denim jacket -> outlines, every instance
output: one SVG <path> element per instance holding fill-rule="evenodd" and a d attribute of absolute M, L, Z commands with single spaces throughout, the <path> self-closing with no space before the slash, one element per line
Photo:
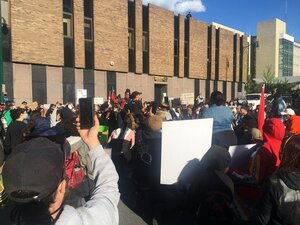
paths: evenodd
<path fill-rule="evenodd" d="M 210 108 L 205 109 L 202 115 L 202 118 L 213 118 L 213 133 L 216 133 L 222 131 L 228 130 L 232 130 L 232 128 L 233 116 L 231 111 L 230 108 L 222 105 L 220 107 L 214 104 L 209 107 Z"/>

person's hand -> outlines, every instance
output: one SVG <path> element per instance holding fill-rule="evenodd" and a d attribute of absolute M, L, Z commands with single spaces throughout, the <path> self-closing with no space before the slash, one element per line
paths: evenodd
<path fill-rule="evenodd" d="M 100 145 L 100 143 L 98 137 L 99 121 L 96 114 L 95 116 L 94 114 L 94 126 L 89 129 L 80 129 L 80 122 L 79 118 L 76 119 L 77 125 L 76 123 L 77 129 L 83 141 L 88 145 L 89 149 L 92 149 Z"/>

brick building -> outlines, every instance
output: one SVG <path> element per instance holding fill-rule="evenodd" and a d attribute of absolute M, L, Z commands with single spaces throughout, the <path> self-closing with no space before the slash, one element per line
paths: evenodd
<path fill-rule="evenodd" d="M 247 38 L 240 32 L 215 23 L 207 23 L 191 18 L 187 19 L 182 15 L 176 15 L 172 12 L 151 4 L 147 6 L 143 5 L 141 0 L 130 1 L 126 0 L 54 0 L 50 1 L 40 0 L 29 1 L 25 0 L 13 1 L 2 0 L 2 11 L 8 31 L 3 37 L 4 83 L 9 97 L 18 103 L 24 100 L 31 101 L 36 100 L 44 103 L 75 101 L 76 90 L 84 88 L 88 90 L 88 96 L 106 98 L 109 90 L 114 89 L 119 94 L 123 95 L 126 88 L 143 91 L 143 100 L 158 99 L 161 93 L 166 93 L 171 98 L 178 98 L 183 93 L 201 94 L 207 97 L 214 90 L 219 90 L 223 92 L 228 100 L 233 99 L 241 89 L 247 77 Z"/>

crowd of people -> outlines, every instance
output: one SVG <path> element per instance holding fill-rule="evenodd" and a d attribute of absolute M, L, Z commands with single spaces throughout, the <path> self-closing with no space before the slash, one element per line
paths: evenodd
<path fill-rule="evenodd" d="M 3 177 L 4 189 L 0 189 L 0 203 L 11 211 L 7 217 L 12 224 L 118 224 L 118 211 L 119 191 L 123 201 L 140 215 L 149 224 L 298 224 L 300 208 L 300 185 L 298 181 L 300 173 L 300 119 L 298 106 L 287 107 L 279 93 L 275 94 L 273 102 L 265 107 L 265 123 L 260 131 L 258 124 L 258 107 L 254 109 L 251 104 L 236 101 L 226 102 L 222 93 L 216 90 L 212 94 L 206 102 L 202 96 L 197 97 L 194 105 L 183 105 L 173 102 L 142 102 L 142 92 L 126 90 L 123 97 L 111 95 L 109 100 L 100 105 L 95 105 L 95 126 L 89 129 L 80 129 L 80 122 L 78 118 L 78 106 L 72 103 L 46 105 L 35 102 L 29 104 L 24 101 L 18 108 L 11 102 L 7 102 L 1 113 L 0 132 L 0 171 Z M 176 184 L 167 186 L 160 183 L 162 123 L 166 121 L 200 119 L 213 117 L 212 146 L 200 161 L 195 159 L 188 164 L 188 174 L 179 178 Z M 254 144 L 249 151 L 249 158 L 244 169 L 230 167 L 231 158 L 228 146 Z M 79 153 L 78 166 L 83 168 L 84 174 L 79 183 L 69 188 L 70 182 L 77 178 L 67 176 L 65 163 L 75 150 Z M 103 148 L 111 148 L 111 161 Z M 99 131 L 99 125 L 107 127 L 106 132 Z M 201 136 L 198 142 L 194 141 L 196 145 L 201 145 Z"/>

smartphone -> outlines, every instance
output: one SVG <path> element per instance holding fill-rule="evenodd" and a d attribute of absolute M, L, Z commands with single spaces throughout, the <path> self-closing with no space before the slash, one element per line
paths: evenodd
<path fill-rule="evenodd" d="M 80 128 L 83 129 L 88 129 L 94 126 L 94 118 L 93 99 L 91 98 L 80 98 L 79 101 L 79 106 L 80 124 Z"/>

